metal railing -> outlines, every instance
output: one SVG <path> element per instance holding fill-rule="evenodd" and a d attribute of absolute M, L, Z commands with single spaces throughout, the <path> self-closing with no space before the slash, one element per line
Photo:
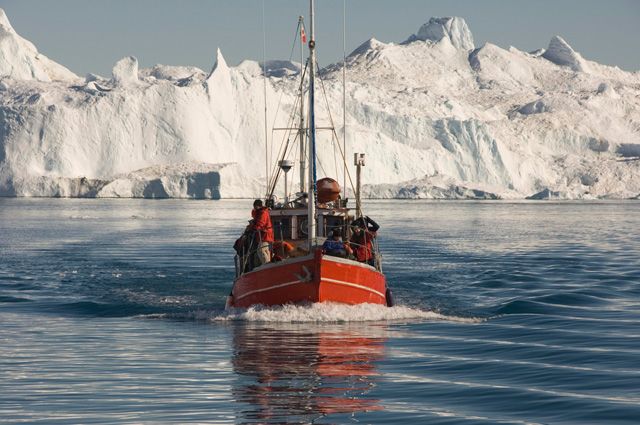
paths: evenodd
<path fill-rule="evenodd" d="M 261 235 L 259 231 L 253 230 L 255 231 L 245 231 L 241 238 L 247 238 L 243 244 L 242 249 L 240 254 L 236 253 L 234 257 L 234 261 L 236 272 L 236 278 L 243 274 L 252 270 L 262 264 L 254 264 L 260 260 L 257 258 L 257 253 L 262 243 Z"/>
<path fill-rule="evenodd" d="M 246 231 L 242 236 L 249 239 L 243 243 L 241 252 L 234 255 L 234 261 L 236 278 L 251 271 L 262 264 L 257 256 L 257 254 L 262 244 L 262 240 L 260 231 L 255 230 L 253 231 Z M 382 272 L 382 256 L 380 252 L 377 237 L 370 239 L 371 247 L 368 249 L 368 242 L 365 233 L 365 244 L 359 244 L 350 240 L 351 238 L 345 241 L 341 240 L 345 247 L 356 248 L 364 247 L 366 258 L 368 256 L 366 251 L 370 251 L 373 262 L 373 265 L 366 260 L 362 261 L 370 264 L 380 272 Z M 327 234 L 327 230 L 334 230 L 339 228 L 341 231 L 348 228 L 348 225 L 329 226 L 325 225 L 325 234 Z M 285 259 L 286 254 L 285 250 L 283 233 L 281 230 L 280 235 L 280 244 L 282 248 L 281 258 Z M 351 249 L 352 253 L 350 256 L 345 248 L 346 258 L 357 261 L 355 250 Z M 273 256 L 274 248 L 270 246 L 270 251 Z M 282 222 L 279 226 L 282 227 Z"/>

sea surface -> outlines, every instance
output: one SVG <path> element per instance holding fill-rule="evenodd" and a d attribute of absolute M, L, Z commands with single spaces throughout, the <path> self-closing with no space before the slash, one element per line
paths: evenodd
<path fill-rule="evenodd" d="M 368 201 L 365 212 L 379 222 L 385 271 L 398 307 L 322 305 L 224 312 L 223 305 L 234 276 L 232 243 L 248 221 L 251 201 L 0 199 L 0 423 L 81 424 L 243 423 L 388 424 L 640 424 L 640 202 L 504 202 Z"/>

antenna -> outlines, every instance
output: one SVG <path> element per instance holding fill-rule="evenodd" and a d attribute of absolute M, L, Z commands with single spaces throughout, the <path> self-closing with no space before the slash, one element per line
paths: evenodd
<path fill-rule="evenodd" d="M 365 163 L 365 153 L 354 153 L 354 164 L 356 167 L 356 213 L 357 217 L 362 217 L 361 202 L 361 170 Z"/>

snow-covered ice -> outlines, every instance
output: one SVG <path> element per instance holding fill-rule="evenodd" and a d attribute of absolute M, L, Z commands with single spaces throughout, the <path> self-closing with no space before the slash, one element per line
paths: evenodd
<path fill-rule="evenodd" d="M 541 55 L 555 64 L 567 66 L 576 71 L 587 72 L 589 68 L 585 61 L 579 53 L 575 52 L 571 46 L 560 36 L 554 36 L 551 40 L 547 50 Z"/>
<path fill-rule="evenodd" d="M 462 18 L 432 18 L 402 43 L 387 43 L 373 39 L 366 41 L 347 58 L 347 152 L 367 152 L 367 164 L 363 172 L 365 196 L 415 198 L 637 198 L 640 194 L 640 72 L 628 72 L 585 59 L 559 36 L 553 36 L 548 47 L 531 53 L 487 43 L 476 48 L 470 29 Z M 141 70 L 135 57 L 124 57 L 114 65 L 112 76 L 87 75 L 84 79 L 39 53 L 34 45 L 19 36 L 0 9 L 0 196 L 190 197 L 206 198 L 253 197 L 264 193 L 263 86 L 262 66 L 252 60 L 230 67 L 219 50 L 210 73 L 193 67 L 160 65 Z M 289 112 L 293 111 L 301 64 L 276 60 L 267 62 L 268 126 L 286 127 Z M 334 120 L 342 116 L 341 64 L 331 64 L 320 71 Z M 334 148 L 327 132 L 319 133 L 319 178 L 328 175 L 343 179 L 333 160 Z M 325 103 L 320 101 L 318 126 L 330 125 Z M 283 135 L 273 131 L 274 154 Z M 337 134 L 342 134 L 341 119 L 336 120 Z M 273 118 L 281 98 L 280 114 Z M 297 180 L 295 167 L 289 177 Z"/>
<path fill-rule="evenodd" d="M 135 57 L 129 56 L 121 59 L 114 65 L 112 73 L 113 75 L 112 81 L 114 85 L 124 85 L 134 83 L 139 81 L 138 72 L 138 62 Z"/>
<path fill-rule="evenodd" d="M 408 41 L 420 40 L 424 41 L 429 40 L 438 42 L 445 38 L 449 40 L 454 47 L 465 50 L 470 50 L 474 49 L 474 43 L 472 34 L 465 21 L 458 17 L 451 17 L 439 18 L 433 17 L 419 29 L 417 34 L 409 39 Z"/>
<path fill-rule="evenodd" d="M 52 61 L 45 56 L 39 53 L 34 45 L 17 34 L 11 25 L 9 20 L 4 11 L 0 8 L 0 77 L 6 77 L 21 80 L 35 80 L 48 82 L 54 80 L 65 80 L 77 78 L 77 76 L 63 66 Z"/>

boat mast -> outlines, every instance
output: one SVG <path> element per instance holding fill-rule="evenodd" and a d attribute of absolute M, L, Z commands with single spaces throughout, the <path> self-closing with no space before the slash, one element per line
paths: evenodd
<path fill-rule="evenodd" d="M 315 119 L 314 90 L 316 65 L 315 40 L 315 33 L 314 0 L 310 0 L 310 37 L 308 45 L 309 47 L 309 144 L 309 162 L 308 203 L 308 226 L 307 224 L 309 251 L 313 247 L 316 237 L 316 212 L 315 210 L 317 197 L 316 192 L 316 136 Z"/>
<path fill-rule="evenodd" d="M 346 151 L 346 0 L 343 0 L 343 70 L 342 92 L 343 102 L 343 199 L 347 200 L 347 174 Z"/>
<path fill-rule="evenodd" d="M 300 192 L 304 193 L 306 191 L 305 170 L 305 134 L 306 132 L 304 118 L 304 69 L 304 54 L 303 50 L 305 42 L 302 37 L 304 33 L 304 23 L 303 16 L 299 16 L 300 42 L 300 67 L 301 65 L 300 72 L 301 77 L 300 88 L 300 110 L 299 133 L 299 163 L 300 185 Z"/>
<path fill-rule="evenodd" d="M 265 155 L 265 184 L 266 188 L 264 197 L 269 196 L 269 160 L 268 133 L 268 128 L 267 93 L 267 85 L 266 62 L 266 35 L 265 12 L 265 0 L 262 0 L 262 19 L 263 41 L 263 63 L 262 67 L 263 75 L 263 84 L 264 106 L 264 133 Z"/>

